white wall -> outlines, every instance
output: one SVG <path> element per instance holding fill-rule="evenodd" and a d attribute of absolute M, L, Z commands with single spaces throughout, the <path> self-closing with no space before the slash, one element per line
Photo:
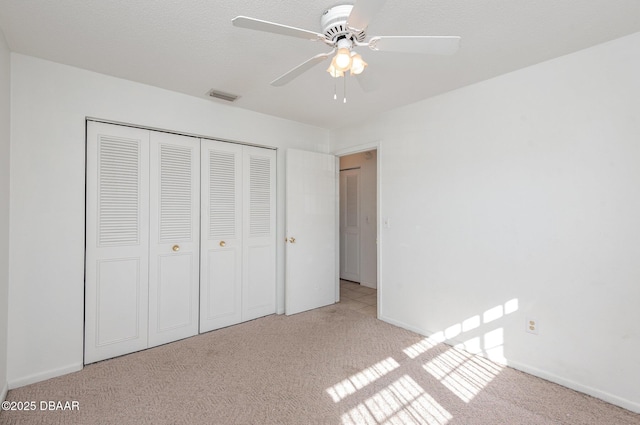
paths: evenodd
<path fill-rule="evenodd" d="M 486 81 L 384 114 L 372 120 L 337 132 L 333 150 L 380 140 L 381 219 L 390 218 L 391 227 L 381 229 L 380 313 L 384 320 L 455 343 L 464 342 L 469 349 L 497 359 L 506 359 L 511 365 L 640 412 L 640 283 L 640 54 L 640 32 L 630 36 Z M 538 320 L 539 335 L 525 333 L 525 318 Z"/>
<path fill-rule="evenodd" d="M 8 375 L 10 388 L 80 369 L 83 357 L 85 116 L 282 148 L 292 147 L 327 152 L 329 132 L 320 129 L 160 89 L 12 53 L 11 180 L 11 233 Z M 278 310 L 284 311 L 284 148 L 278 151 L 278 269 Z"/>
<path fill-rule="evenodd" d="M 377 288 L 377 282 L 377 203 L 376 199 L 377 191 L 377 151 L 374 150 L 367 153 L 363 152 L 340 157 L 340 169 L 360 168 L 360 247 L 360 284 L 368 287 Z"/>
<path fill-rule="evenodd" d="M 10 197 L 9 193 L 10 181 L 9 163 L 10 149 L 10 53 L 2 32 L 0 30 L 0 401 L 4 400 L 7 392 L 7 344 L 8 296 L 9 254 L 9 205 Z"/>

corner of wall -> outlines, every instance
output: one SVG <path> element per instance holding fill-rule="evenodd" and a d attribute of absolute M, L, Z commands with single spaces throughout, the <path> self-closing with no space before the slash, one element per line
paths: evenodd
<path fill-rule="evenodd" d="M 9 224 L 10 150 L 10 134 L 11 70 L 11 54 L 1 29 L 0 32 L 0 167 L 0 401 L 5 401 L 8 389 L 7 377 L 8 373 L 7 357 L 8 335 L 8 297 L 9 275 Z"/>
<path fill-rule="evenodd" d="M 8 385 L 6 381 L 5 382 L 1 390 L 0 391 L 0 402 L 2 402 L 6 400 L 6 398 L 8 391 Z"/>

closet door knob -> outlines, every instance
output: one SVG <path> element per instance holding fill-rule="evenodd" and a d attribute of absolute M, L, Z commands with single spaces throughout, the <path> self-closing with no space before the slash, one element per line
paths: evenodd
<path fill-rule="evenodd" d="M 180 250 L 180 246 L 176 244 L 176 245 L 173 246 L 172 249 L 174 252 L 178 252 Z"/>
<path fill-rule="evenodd" d="M 292 236 L 289 240 L 290 243 L 295 243 L 296 239 L 293 237 Z"/>
<path fill-rule="evenodd" d="M 220 241 L 219 245 L 221 246 L 219 247 L 225 247 L 226 244 L 225 241 Z"/>

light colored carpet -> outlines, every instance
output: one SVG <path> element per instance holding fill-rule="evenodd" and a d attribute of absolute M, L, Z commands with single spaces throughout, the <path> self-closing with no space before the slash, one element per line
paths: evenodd
<path fill-rule="evenodd" d="M 12 401 L 42 401 L 79 401 L 80 411 L 1 412 L 0 424 L 356 424 L 575 424 L 640 425 L 640 416 L 604 402 L 441 344 L 433 345 L 417 334 L 390 325 L 339 304 L 289 317 L 271 316 L 85 367 L 82 371 L 10 391 L 7 399 Z"/>

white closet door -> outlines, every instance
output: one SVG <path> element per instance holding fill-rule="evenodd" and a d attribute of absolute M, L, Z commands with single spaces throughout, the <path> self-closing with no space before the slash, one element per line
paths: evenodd
<path fill-rule="evenodd" d="M 360 169 L 352 169 L 340 172 L 340 254 L 341 258 L 340 265 L 340 278 L 355 282 L 360 283 L 360 173 Z"/>
<path fill-rule="evenodd" d="M 148 131 L 99 123 L 89 122 L 87 126 L 86 248 L 85 331 L 85 363 L 90 363 L 147 348 L 148 292 L 148 200 L 147 196 L 149 168 Z"/>
<path fill-rule="evenodd" d="M 149 223 L 150 233 L 149 256 L 149 346 L 151 347 L 198 334 L 199 261 L 200 145 L 200 139 L 196 138 L 152 131 L 150 137 L 150 212 Z"/>
<path fill-rule="evenodd" d="M 204 332 L 241 322 L 242 246 L 242 146 L 234 144 L 202 139 L 201 144 L 202 183 L 201 220 L 200 303 L 200 332 Z"/>
<path fill-rule="evenodd" d="M 276 247 L 275 243 L 276 163 L 276 151 L 251 147 L 244 147 L 243 188 L 243 203 L 244 207 L 243 236 L 242 321 L 250 320 L 270 314 L 275 313 L 276 295 Z"/>

